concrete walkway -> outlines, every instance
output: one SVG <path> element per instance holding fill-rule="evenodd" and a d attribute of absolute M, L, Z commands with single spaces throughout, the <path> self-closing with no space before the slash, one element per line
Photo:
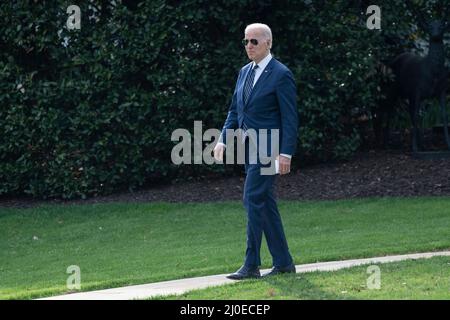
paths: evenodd
<path fill-rule="evenodd" d="M 228 274 L 216 275 L 167 281 L 154 283 L 102 290 L 69 294 L 50 297 L 37 300 L 118 300 L 143 299 L 160 295 L 181 294 L 194 289 L 199 289 L 214 286 L 237 282 L 224 277 Z M 296 265 L 296 273 L 302 273 L 316 271 L 332 271 L 361 265 L 386 263 L 414 259 L 429 258 L 437 256 L 450 256 L 450 251 L 444 251 L 440 252 L 435 252 L 411 254 L 360 259 L 317 263 L 300 265 Z M 271 269 L 261 270 L 262 275 Z"/>

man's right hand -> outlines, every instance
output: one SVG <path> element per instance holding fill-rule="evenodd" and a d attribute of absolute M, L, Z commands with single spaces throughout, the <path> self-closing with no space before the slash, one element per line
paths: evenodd
<path fill-rule="evenodd" d="M 225 147 L 224 143 L 218 142 L 214 149 L 214 158 L 218 161 L 223 162 L 223 155 Z"/>

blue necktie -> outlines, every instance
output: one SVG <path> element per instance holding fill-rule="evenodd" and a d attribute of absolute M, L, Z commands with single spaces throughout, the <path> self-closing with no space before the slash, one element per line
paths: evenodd
<path fill-rule="evenodd" d="M 246 81 L 244 87 L 244 92 L 243 99 L 245 105 L 250 95 L 253 88 L 253 84 L 255 75 L 255 71 L 258 67 L 258 65 L 255 65 L 249 73 L 246 79 Z"/>

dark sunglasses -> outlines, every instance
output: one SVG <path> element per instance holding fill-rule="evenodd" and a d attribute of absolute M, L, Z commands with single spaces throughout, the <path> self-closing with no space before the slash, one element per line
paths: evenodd
<path fill-rule="evenodd" d="M 253 45 L 256 46 L 258 45 L 258 40 L 256 39 L 243 39 L 242 42 L 244 46 L 247 46 L 249 42 Z"/>

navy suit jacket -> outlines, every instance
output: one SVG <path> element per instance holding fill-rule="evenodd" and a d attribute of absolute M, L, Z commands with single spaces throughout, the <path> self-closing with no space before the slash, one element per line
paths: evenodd
<path fill-rule="evenodd" d="M 294 155 L 297 141 L 298 123 L 298 113 L 296 99 L 296 85 L 292 72 L 284 65 L 274 58 L 272 58 L 257 81 L 248 99 L 247 103 L 243 103 L 243 94 L 244 84 L 248 74 L 252 67 L 252 62 L 246 65 L 240 70 L 232 100 L 225 123 L 223 127 L 221 136 L 222 142 L 226 144 L 226 129 L 236 129 L 241 128 L 244 121 L 248 129 L 255 129 L 256 133 L 261 129 L 278 129 L 280 138 L 279 145 L 279 153 Z M 268 143 L 270 144 L 270 137 Z"/>

